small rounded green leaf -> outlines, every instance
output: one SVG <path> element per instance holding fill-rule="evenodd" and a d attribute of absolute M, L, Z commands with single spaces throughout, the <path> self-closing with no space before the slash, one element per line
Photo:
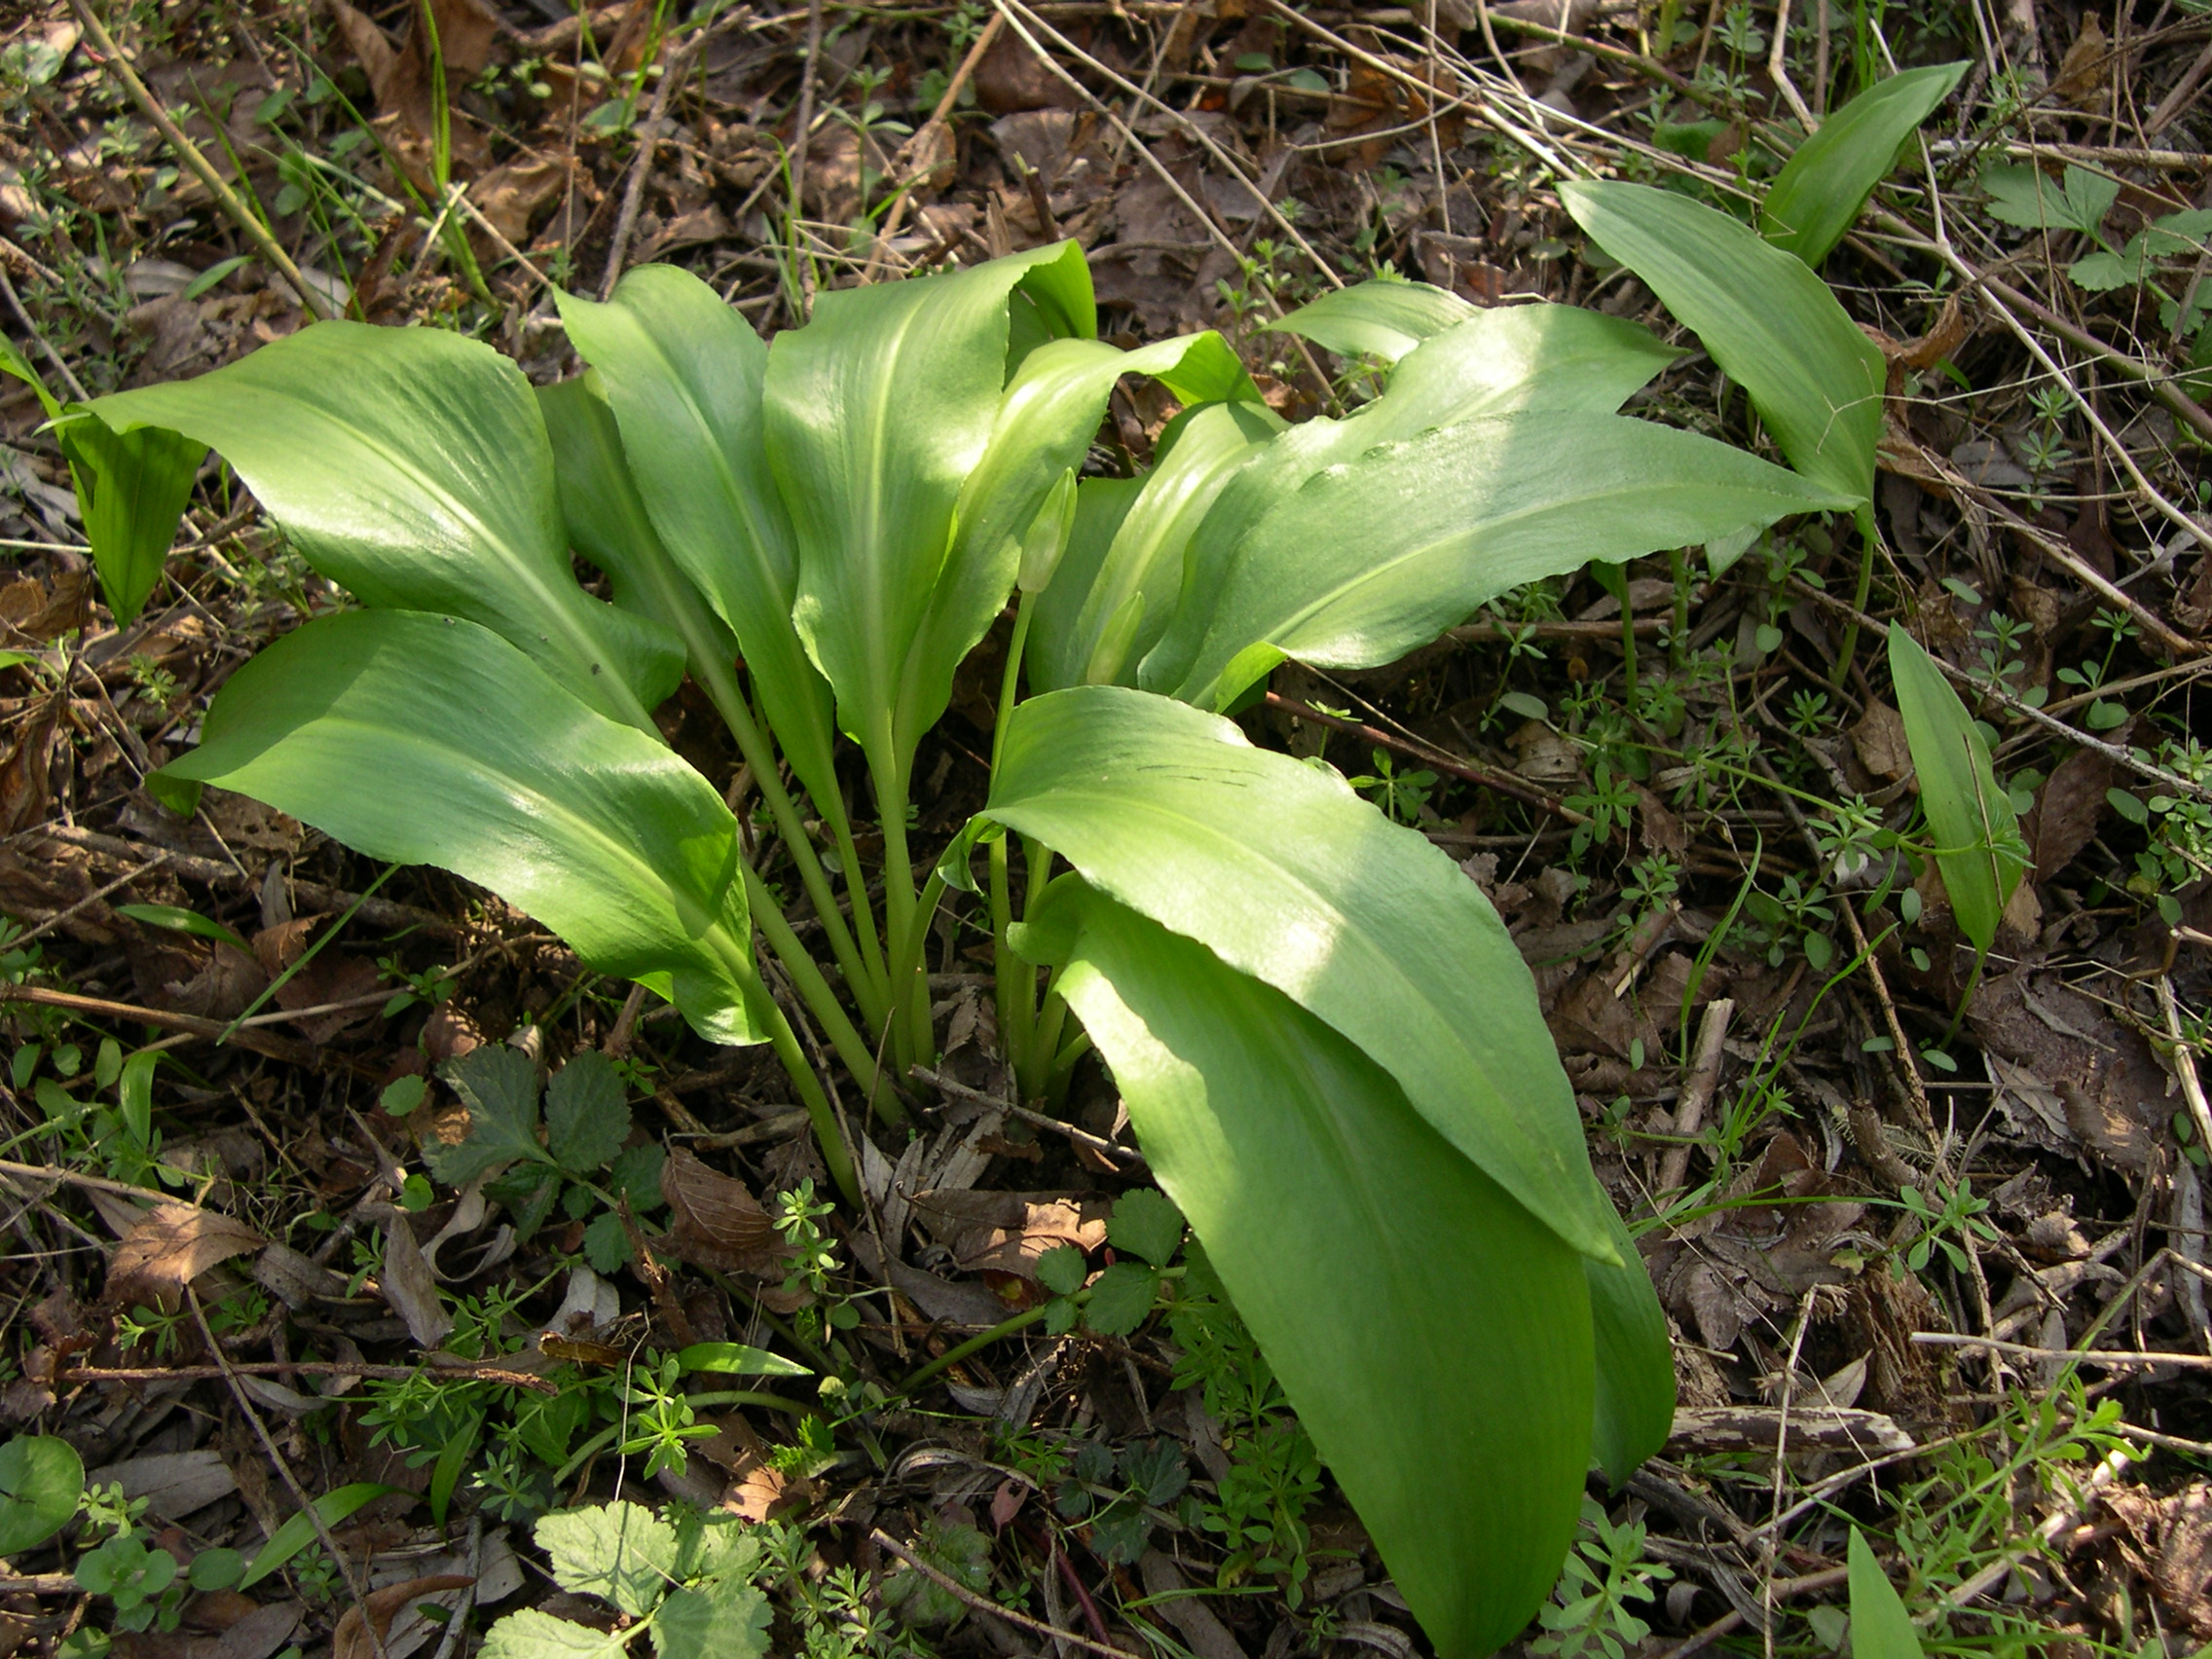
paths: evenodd
<path fill-rule="evenodd" d="M 53 1436 L 18 1436 L 0 1448 L 0 1558 L 32 1549 L 55 1535 L 76 1515 L 84 1486 L 84 1468 L 78 1454 L 67 1442 Z"/>

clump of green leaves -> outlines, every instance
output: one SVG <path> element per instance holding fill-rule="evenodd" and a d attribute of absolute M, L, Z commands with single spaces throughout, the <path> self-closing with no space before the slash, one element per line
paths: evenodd
<path fill-rule="evenodd" d="M 430 1140 L 424 1151 L 432 1175 L 454 1186 L 493 1174 L 485 1192 L 508 1205 L 518 1235 L 527 1240 L 559 1207 L 571 1221 L 593 1216 L 584 1234 L 584 1254 L 598 1272 L 612 1272 L 631 1257 L 630 1243 L 616 1205 L 618 1196 L 627 1198 L 636 1215 L 660 1206 L 659 1173 L 666 1155 L 656 1143 L 625 1149 L 632 1122 L 623 1082 L 611 1060 L 592 1050 L 575 1055 L 543 1088 L 543 1119 L 537 1068 L 528 1056 L 505 1045 L 486 1045 L 452 1062 L 444 1075 L 468 1109 L 468 1132 L 458 1144 Z"/>
<path fill-rule="evenodd" d="M 1652 1633 L 1649 1624 L 1629 1609 L 1629 1603 L 1648 1603 L 1655 1597 L 1654 1584 L 1674 1577 L 1672 1569 L 1648 1560 L 1643 1553 L 1647 1530 L 1640 1520 L 1615 1524 L 1597 1502 L 1584 1498 L 1580 1536 L 1567 1558 L 1553 1601 L 1538 1613 L 1545 1634 L 1530 1643 L 1532 1653 L 1564 1659 L 1620 1659 Z"/>
<path fill-rule="evenodd" d="M 1189 1488 L 1189 1469 L 1181 1453 L 1167 1440 L 1142 1441 L 1117 1452 L 1100 1442 L 1086 1440 L 1076 1452 L 1068 1477 L 1053 1492 L 1053 1506 L 1063 1520 L 1089 1524 L 1091 1548 L 1111 1565 L 1134 1564 L 1149 1546 L 1154 1526 L 1177 1522 L 1173 1507 Z"/>
<path fill-rule="evenodd" d="M 1081 1321 L 1086 1329 L 1104 1336 L 1129 1336 L 1145 1321 L 1158 1300 L 1167 1266 L 1184 1239 L 1184 1218 L 1171 1200 L 1154 1189 L 1136 1189 L 1118 1198 L 1108 1223 L 1108 1241 L 1116 1250 L 1135 1259 L 1116 1261 L 1087 1284 L 1088 1270 L 1083 1251 L 1064 1243 L 1045 1252 L 1037 1261 L 1038 1281 L 1051 1294 L 1044 1321 L 1048 1334 L 1062 1335 Z"/>

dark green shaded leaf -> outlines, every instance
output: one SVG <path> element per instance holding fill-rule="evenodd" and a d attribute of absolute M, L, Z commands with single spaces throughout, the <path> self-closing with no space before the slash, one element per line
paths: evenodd
<path fill-rule="evenodd" d="M 1118 1198 L 1108 1222 L 1108 1241 L 1118 1250 L 1132 1254 L 1157 1267 L 1166 1266 L 1181 1243 L 1185 1226 L 1182 1214 L 1164 1195 L 1152 1189 L 1135 1189 Z"/>
<path fill-rule="evenodd" d="M 588 1174 L 605 1166 L 619 1153 L 632 1125 L 626 1085 L 611 1061 L 598 1051 L 581 1051 L 550 1080 L 544 1098 L 549 1149 L 556 1162 L 573 1174 Z"/>
<path fill-rule="evenodd" d="M 436 1178 L 457 1186 L 517 1161 L 545 1161 L 549 1156 L 539 1141 L 539 1086 L 535 1064 L 523 1052 L 504 1044 L 485 1044 L 449 1064 L 445 1077 L 468 1111 L 467 1136 L 456 1144 L 430 1138 L 424 1145 L 425 1160 Z"/>
<path fill-rule="evenodd" d="M 0 1559 L 25 1552 L 52 1538 L 76 1515 L 84 1488 L 84 1469 L 79 1454 L 66 1442 L 54 1436 L 17 1436 L 0 1448 Z"/>
<path fill-rule="evenodd" d="M 1117 1262 L 1106 1269 L 1090 1286 L 1089 1299 L 1084 1308 L 1084 1322 L 1088 1328 L 1105 1336 L 1128 1336 L 1141 1326 L 1157 1301 L 1161 1278 L 1155 1269 L 1130 1262 Z"/>
<path fill-rule="evenodd" d="M 679 1588 L 671 1592 L 656 1613 L 651 1637 L 659 1659 L 762 1659 L 768 1652 L 772 1610 L 762 1592 L 740 1579 L 718 1577 L 697 1588 Z"/>

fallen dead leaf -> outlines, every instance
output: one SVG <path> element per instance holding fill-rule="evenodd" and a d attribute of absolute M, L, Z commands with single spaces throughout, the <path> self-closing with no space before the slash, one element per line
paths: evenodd
<path fill-rule="evenodd" d="M 1110 1202 L 1100 1196 L 1065 1193 L 1013 1193 L 936 1189 L 914 1195 L 913 1217 L 949 1248 L 957 1264 L 966 1271 L 1005 1272 L 1035 1280 L 1037 1260 L 1048 1251 L 1065 1243 L 1088 1255 L 1104 1245 Z"/>
<path fill-rule="evenodd" d="M 162 1203 L 129 1228 L 118 1246 L 110 1266 L 107 1298 L 111 1304 L 158 1305 L 170 1309 L 182 1305 L 184 1287 L 218 1264 L 262 1247 L 265 1238 L 245 1224 L 220 1212 L 180 1204 Z"/>
<path fill-rule="evenodd" d="M 2157 1498 L 2138 1488 L 2115 1485 L 2103 1494 L 2104 1509 L 2123 1528 L 2121 1549 L 2130 1566 L 2149 1583 L 2157 1600 L 2200 1640 L 2212 1635 L 2212 1487 L 2195 1479 L 2177 1493 Z"/>
<path fill-rule="evenodd" d="M 454 1321 L 438 1295 L 436 1278 L 405 1216 L 393 1210 L 387 1221 L 383 1266 L 377 1281 L 387 1302 L 406 1324 L 412 1337 L 424 1348 L 435 1348 L 453 1329 Z"/>
<path fill-rule="evenodd" d="M 661 1173 L 661 1191 L 671 1209 L 672 1225 L 664 1252 L 694 1266 L 766 1275 L 776 1271 L 775 1231 L 766 1212 L 742 1182 L 715 1171 L 690 1152 L 679 1149 L 668 1157 Z"/>
<path fill-rule="evenodd" d="M 16 741 L 0 763 L 0 834 L 12 835 L 43 820 L 51 801 L 49 768 L 62 704 L 56 699 L 44 702 L 19 728 Z"/>
<path fill-rule="evenodd" d="M 1901 715 L 1893 707 L 1874 699 L 1867 704 L 1865 715 L 1850 729 L 1854 745 L 1862 762 L 1870 773 L 1892 782 L 1901 779 L 1912 769 Z"/>
<path fill-rule="evenodd" d="M 2037 795 L 2034 809 L 2026 828 L 2035 855 L 2035 880 L 2044 883 L 2064 869 L 2090 841 L 2106 808 L 2114 772 L 2112 760 L 2100 751 L 2081 748 L 2059 763 Z"/>
<path fill-rule="evenodd" d="M 340 1619 L 333 1636 L 331 1659 L 374 1659 L 396 1615 L 412 1602 L 446 1591 L 464 1589 L 475 1581 L 470 1576 L 459 1574 L 437 1574 L 372 1591 L 361 1604 L 350 1607 Z"/>

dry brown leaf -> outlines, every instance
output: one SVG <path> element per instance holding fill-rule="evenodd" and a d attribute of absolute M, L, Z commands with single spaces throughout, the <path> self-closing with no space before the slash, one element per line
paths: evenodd
<path fill-rule="evenodd" d="M 162 1203 L 133 1225 L 118 1244 L 110 1269 L 107 1295 L 110 1303 L 157 1304 L 173 1309 L 181 1304 L 184 1286 L 224 1261 L 263 1247 L 264 1237 L 243 1223 L 223 1213 L 181 1204 Z"/>
<path fill-rule="evenodd" d="M 2078 109 L 2095 109 L 2103 104 L 2112 58 L 2111 44 L 2100 18 L 2092 12 L 2084 16 L 2081 31 L 2068 50 L 2048 89 L 2050 95 Z"/>
<path fill-rule="evenodd" d="M 349 1608 L 338 1622 L 332 1641 L 331 1659 L 375 1659 L 383 1639 L 388 1635 L 393 1618 L 412 1602 L 443 1592 L 463 1589 L 476 1582 L 470 1575 L 440 1574 L 412 1580 L 371 1592 L 362 1603 Z"/>
<path fill-rule="evenodd" d="M 2045 883 L 2068 866 L 2093 837 L 2106 806 L 2114 776 L 2113 763 L 2103 752 L 2086 748 L 2078 750 L 2061 761 L 2039 793 L 2026 830 L 2035 855 L 2035 880 Z"/>
<path fill-rule="evenodd" d="M 693 1154 L 680 1149 L 669 1156 L 661 1171 L 661 1191 L 671 1209 L 672 1225 L 663 1252 L 694 1266 L 766 1275 L 776 1271 L 776 1233 L 767 1213 L 742 1182 L 714 1171 Z"/>
<path fill-rule="evenodd" d="M 1892 782 L 1902 779 L 1912 768 L 1901 714 L 1889 705 L 1874 699 L 1867 704 L 1865 714 L 1850 731 L 1859 758 L 1870 773 Z"/>
<path fill-rule="evenodd" d="M 28 576 L 20 577 L 0 588 L 0 620 L 15 632 L 39 643 L 47 643 L 63 633 L 83 626 L 88 615 L 92 589 L 91 576 L 85 571 L 61 571 L 47 581 Z"/>
<path fill-rule="evenodd" d="M 508 162 L 486 172 L 470 185 L 467 195 L 489 224 L 510 242 L 519 246 L 526 244 L 533 218 L 568 187 L 573 166 L 568 158 L 532 156 Z"/>
<path fill-rule="evenodd" d="M 950 1249 L 958 1265 L 966 1271 L 1007 1272 L 1034 1281 L 1036 1261 L 1049 1250 L 1066 1243 L 1088 1255 L 1106 1243 L 1106 1224 L 1111 1205 L 1102 1196 L 1066 1193 L 1010 1193 L 938 1189 L 914 1195 L 913 1216 Z"/>
<path fill-rule="evenodd" d="M 2121 1524 L 2124 1533 L 2121 1549 L 2130 1566 L 2150 1584 L 2158 1601 L 2200 1640 L 2212 1635 L 2212 1487 L 2194 1479 L 2186 1488 L 2165 1497 L 2155 1497 L 2138 1488 L 2115 1485 L 2103 1496 L 2105 1510 Z"/>
<path fill-rule="evenodd" d="M 13 834 L 42 821 L 51 802 L 49 768 L 62 704 L 57 700 L 47 700 L 18 729 L 17 741 L 0 763 L 0 834 Z"/>
<path fill-rule="evenodd" d="M 406 1324 L 413 1339 L 424 1348 L 435 1348 L 451 1331 L 455 1322 L 439 1297 L 434 1274 L 405 1216 L 394 1210 L 387 1219 L 383 1266 L 377 1281 L 387 1302 Z"/>

